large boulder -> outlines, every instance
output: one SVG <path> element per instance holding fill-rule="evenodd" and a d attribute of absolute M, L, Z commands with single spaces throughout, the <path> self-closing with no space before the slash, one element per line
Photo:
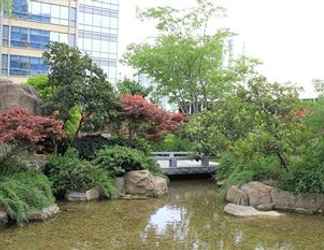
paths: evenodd
<path fill-rule="evenodd" d="M 243 192 L 248 195 L 248 200 L 249 205 L 256 208 L 261 205 L 264 206 L 266 205 L 269 206 L 273 204 L 271 195 L 272 187 L 264 184 L 260 182 L 249 182 L 249 183 L 242 185 L 240 189 Z"/>
<path fill-rule="evenodd" d="M 249 198 L 247 194 L 241 190 L 240 190 L 238 186 L 231 186 L 227 192 L 225 197 L 226 201 L 227 201 L 234 204 L 238 205 L 242 205 L 246 206 L 249 205 Z"/>
<path fill-rule="evenodd" d="M 230 203 L 225 206 L 224 211 L 225 213 L 238 217 L 277 217 L 282 216 L 282 214 L 275 211 L 266 211 L 268 212 L 259 211 L 252 207 L 248 206 L 242 206 Z"/>
<path fill-rule="evenodd" d="M 125 190 L 126 194 L 134 195 L 138 195 L 150 197 L 158 197 L 167 193 L 168 192 L 167 181 L 165 178 L 153 176 L 148 170 L 141 170 L 137 171 L 133 171 L 129 172 L 125 175 Z"/>
<path fill-rule="evenodd" d="M 8 109 L 12 107 L 18 106 L 22 107 L 31 112 L 36 114 L 40 112 L 40 107 L 41 101 L 36 91 L 30 86 L 22 84 L 14 84 L 13 82 L 6 80 L 0 80 L 0 111 Z"/>
<path fill-rule="evenodd" d="M 275 208 L 279 210 L 283 210 L 294 211 L 294 212 L 310 214 L 317 213 L 322 213 L 324 210 L 324 195 L 322 194 L 295 194 L 275 188 L 272 191 L 272 198 L 275 205 Z"/>

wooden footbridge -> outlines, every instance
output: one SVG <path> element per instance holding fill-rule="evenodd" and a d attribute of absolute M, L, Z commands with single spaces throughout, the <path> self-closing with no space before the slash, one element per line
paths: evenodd
<path fill-rule="evenodd" d="M 163 173 L 168 176 L 185 175 L 195 175 L 210 174 L 214 174 L 216 170 L 218 164 L 215 162 L 210 162 L 208 157 L 203 155 L 199 155 L 191 152 L 152 152 L 152 158 L 157 161 Z"/>

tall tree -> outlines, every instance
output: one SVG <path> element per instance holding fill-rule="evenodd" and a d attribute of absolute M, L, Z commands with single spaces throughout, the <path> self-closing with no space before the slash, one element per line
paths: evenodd
<path fill-rule="evenodd" d="M 152 45 L 148 43 L 131 45 L 124 57 L 124 62 L 152 78 L 156 84 L 156 90 L 160 96 L 167 96 L 171 102 L 176 103 L 183 112 L 187 113 L 191 112 L 195 113 L 209 108 L 210 103 L 231 88 L 232 83 L 242 78 L 242 75 L 247 74 L 246 69 L 237 67 L 243 65 L 235 64 L 227 64 L 228 50 L 227 43 L 232 34 L 226 30 L 220 30 L 213 34 L 208 31 L 211 18 L 218 15 L 223 14 L 223 9 L 212 2 L 204 0 L 200 0 L 196 8 L 188 10 L 179 10 L 161 7 L 150 9 L 142 13 L 142 17 L 153 19 L 156 23 L 156 27 L 160 32 L 156 40 Z"/>
<path fill-rule="evenodd" d="M 65 123 L 70 115 L 70 111 L 78 107 L 81 114 L 81 119 L 78 130 L 76 128 L 76 136 L 81 128 L 86 128 L 92 131 L 101 128 L 113 117 L 118 106 L 118 102 L 112 86 L 107 80 L 106 74 L 93 62 L 89 56 L 82 54 L 78 48 L 72 48 L 65 44 L 59 43 L 52 43 L 44 54 L 44 56 L 49 66 L 49 73 L 48 82 L 54 92 L 50 98 L 47 106 L 51 112 L 58 111 L 60 117 Z"/>

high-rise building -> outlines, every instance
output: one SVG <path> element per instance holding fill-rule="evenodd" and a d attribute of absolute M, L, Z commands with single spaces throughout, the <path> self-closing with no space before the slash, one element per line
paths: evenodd
<path fill-rule="evenodd" d="M 6 76 L 16 82 L 21 82 L 31 75 L 47 73 L 48 68 L 41 58 L 43 52 L 46 48 L 50 41 L 57 41 L 66 43 L 72 46 L 78 46 L 85 53 L 89 54 L 97 65 L 101 67 L 107 74 L 109 79 L 112 83 L 116 82 L 117 74 L 117 68 L 119 21 L 119 0 L 13 0 L 13 8 L 10 17 L 3 10 L 0 19 L 0 24 L 1 30 L 0 34 L 1 70 L 2 76 Z"/>

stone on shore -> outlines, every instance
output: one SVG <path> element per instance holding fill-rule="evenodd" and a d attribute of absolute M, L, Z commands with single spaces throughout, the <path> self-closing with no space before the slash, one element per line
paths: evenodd
<path fill-rule="evenodd" d="M 0 209 L 0 226 L 3 225 L 7 224 L 9 220 L 9 219 L 8 215 L 6 211 L 2 209 Z"/>
<path fill-rule="evenodd" d="M 319 213 L 324 211 L 324 195 L 322 194 L 296 194 L 274 188 L 272 191 L 272 197 L 275 205 L 275 209 L 282 210 L 293 211 L 298 213 L 309 214 Z"/>
<path fill-rule="evenodd" d="M 233 204 L 230 203 L 225 206 L 224 211 L 225 213 L 238 217 L 278 217 L 284 215 L 280 213 L 275 211 L 269 211 L 265 212 L 263 211 L 259 211 L 252 207 L 248 206 L 244 206 Z"/>
<path fill-rule="evenodd" d="M 225 199 L 229 202 L 238 205 L 242 205 L 246 206 L 249 205 L 249 198 L 247 194 L 241 190 L 240 190 L 238 186 L 231 186 L 227 192 L 226 195 Z"/>
<path fill-rule="evenodd" d="M 257 207 L 261 205 L 265 207 L 270 206 L 272 206 L 272 199 L 271 195 L 272 187 L 264 184 L 260 182 L 249 182 L 249 183 L 242 185 L 240 189 L 242 191 L 248 196 L 248 205 L 256 208 Z"/>
<path fill-rule="evenodd" d="M 278 189 L 260 182 L 251 182 L 240 186 L 242 187 L 234 186 L 230 187 L 225 196 L 225 200 L 231 203 L 238 205 L 250 206 L 262 211 L 277 210 L 289 211 L 299 213 L 308 214 L 323 213 L 324 209 L 324 194 L 296 194 Z"/>
<path fill-rule="evenodd" d="M 133 195 L 140 195 L 150 197 L 159 197 L 167 193 L 168 192 L 168 188 L 167 181 L 165 178 L 154 176 L 147 170 L 140 170 L 138 171 L 134 171 L 128 172 L 125 176 L 125 190 L 126 194 Z"/>
<path fill-rule="evenodd" d="M 75 202 L 78 201 L 86 201 L 97 200 L 100 198 L 101 192 L 99 188 L 95 187 L 85 192 L 70 192 L 66 193 L 65 197 L 67 201 Z"/>
<path fill-rule="evenodd" d="M 53 217 L 54 215 L 58 214 L 60 210 L 56 203 L 50 206 L 41 210 L 37 210 L 32 212 L 28 215 L 28 220 L 33 221 L 43 221 Z"/>

